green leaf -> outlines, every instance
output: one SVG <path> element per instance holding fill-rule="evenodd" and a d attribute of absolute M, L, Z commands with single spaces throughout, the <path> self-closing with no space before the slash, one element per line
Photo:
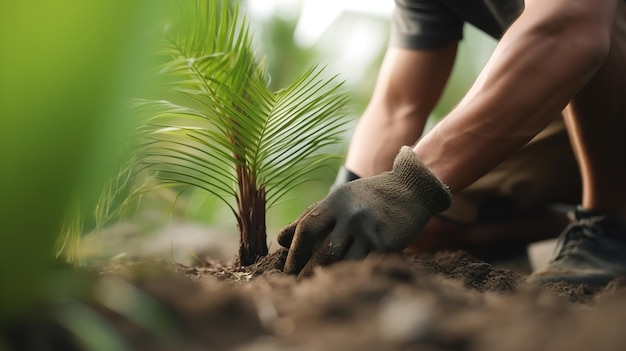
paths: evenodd
<path fill-rule="evenodd" d="M 247 21 L 239 18 L 237 6 L 232 10 L 221 1 L 174 1 L 159 55 L 164 57 L 157 73 L 164 78 L 167 89 L 162 99 L 136 99 L 131 101 L 131 109 L 145 116 L 135 130 L 130 161 L 111 185 L 102 205 L 112 205 L 114 196 L 129 195 L 122 203 L 127 204 L 130 198 L 140 196 L 146 192 L 145 182 L 136 181 L 137 177 L 148 176 L 156 180 L 155 189 L 163 185 L 201 189 L 219 198 L 233 210 L 242 233 L 264 227 L 266 209 L 286 196 L 291 190 L 307 181 L 312 171 L 325 165 L 332 156 L 321 152 L 327 147 L 339 141 L 345 130 L 347 97 L 341 91 L 342 83 L 335 77 L 323 79 L 323 68 L 314 65 L 289 86 L 277 92 L 271 91 L 264 61 L 255 57 Z M 119 188 L 141 184 L 133 190 L 124 192 Z M 101 215 L 117 212 L 104 209 Z"/>

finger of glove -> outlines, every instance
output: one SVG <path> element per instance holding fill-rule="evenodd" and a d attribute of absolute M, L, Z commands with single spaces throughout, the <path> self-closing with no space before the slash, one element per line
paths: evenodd
<path fill-rule="evenodd" d="M 335 220 L 332 212 L 325 209 L 323 205 L 319 205 L 313 209 L 299 221 L 295 229 L 289 252 L 287 257 L 283 271 L 289 274 L 298 274 L 311 258 L 316 244 L 322 242 L 332 230 Z"/>
<path fill-rule="evenodd" d="M 315 267 L 322 266 L 326 266 L 337 261 L 342 260 L 345 256 L 345 252 L 352 242 L 352 238 L 345 229 L 347 228 L 335 227 L 329 235 L 315 246 L 310 258 L 300 273 L 299 277 L 309 276 L 313 271 Z"/>
<path fill-rule="evenodd" d="M 307 216 L 317 205 L 317 203 L 306 208 L 295 221 L 284 227 L 277 233 L 277 240 L 280 245 L 286 248 L 290 248 L 295 232 L 296 228 L 301 219 Z"/>
<path fill-rule="evenodd" d="M 277 237 L 277 242 L 282 246 L 288 249 L 291 245 L 295 232 L 298 223 L 298 219 L 292 223 L 284 227 L 278 232 Z"/>
<path fill-rule="evenodd" d="M 366 257 L 369 252 L 368 244 L 362 240 L 355 239 L 352 243 L 346 252 L 344 256 L 345 260 L 357 260 Z"/>

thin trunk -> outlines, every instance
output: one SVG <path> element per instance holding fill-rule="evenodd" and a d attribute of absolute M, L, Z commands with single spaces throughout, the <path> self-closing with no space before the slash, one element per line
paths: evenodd
<path fill-rule="evenodd" d="M 237 161 L 235 169 L 237 175 L 238 187 L 239 192 L 237 198 L 238 211 L 237 218 L 240 237 L 240 247 L 239 251 L 238 264 L 244 266 L 250 265 L 256 262 L 259 257 L 266 256 L 268 252 L 266 228 L 266 197 L 265 186 L 262 184 L 257 188 L 256 172 L 251 167 L 244 155 L 239 155 L 235 150 L 245 150 L 245 143 L 243 143 L 239 133 L 242 127 L 236 120 L 233 120 L 233 133 L 230 139 L 232 144 L 236 146 L 233 150 L 233 155 Z M 245 98 L 246 94 L 245 89 L 242 93 Z M 242 113 L 239 107 L 235 107 Z"/>
<path fill-rule="evenodd" d="M 238 209 L 238 227 L 240 235 L 240 247 L 239 251 L 238 264 L 245 266 L 255 263 L 259 258 L 268 254 L 266 227 L 266 196 L 264 186 L 256 187 L 256 180 L 252 177 L 248 168 L 241 166 L 237 166 L 237 174 L 239 182 Z"/>

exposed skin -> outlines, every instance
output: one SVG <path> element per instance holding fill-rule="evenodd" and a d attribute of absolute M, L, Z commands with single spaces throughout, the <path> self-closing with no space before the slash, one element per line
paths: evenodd
<path fill-rule="evenodd" d="M 448 185 L 453 193 L 466 187 L 497 164 L 507 155 L 523 146 L 572 100 L 569 119 L 572 134 L 584 181 L 583 207 L 607 210 L 626 218 L 623 162 L 605 157 L 607 150 L 624 150 L 624 115 L 608 116 L 598 111 L 618 112 L 623 111 L 624 82 L 623 75 L 624 52 L 615 46 L 610 50 L 614 19 L 619 16 L 619 23 L 623 21 L 624 4 L 615 0 L 542 1 L 526 1 L 525 10 L 501 39 L 491 58 L 468 93 L 454 110 L 414 147 L 414 151 L 434 173 Z M 606 107 L 603 100 L 618 102 L 614 106 Z M 594 100 L 593 94 L 604 98 Z M 621 62 L 623 67 L 614 69 Z M 586 129 L 583 136 L 582 126 Z"/>
<path fill-rule="evenodd" d="M 412 244 L 403 251 L 410 253 L 436 252 L 443 250 L 464 250 L 484 260 L 502 260 L 511 259 L 510 255 L 518 254 L 525 251 L 526 244 L 552 238 L 566 227 L 570 220 L 566 213 L 547 208 L 542 208 L 530 213 L 521 213 L 515 217 L 504 221 L 497 221 L 474 224 L 467 224 L 446 220 L 445 217 L 437 216 L 433 217 Z"/>
<path fill-rule="evenodd" d="M 626 142 L 624 135 L 626 127 L 626 6 L 622 1 L 619 5 L 618 18 L 615 22 L 609 55 L 602 66 L 584 88 L 580 90 L 566 110 L 566 123 L 581 167 L 583 178 L 583 206 L 594 209 L 613 211 L 621 214 L 622 218 L 626 218 L 626 189 L 624 182 L 626 175 Z"/>
<path fill-rule="evenodd" d="M 417 141 L 413 150 L 419 160 L 406 157 L 406 152 L 401 152 L 401 165 L 392 172 L 370 177 L 390 168 L 400 146 L 414 143 L 421 134 L 427 117 L 438 99 L 450 73 L 457 47 L 455 42 L 431 52 L 392 49 L 388 51 L 373 98 L 354 135 L 345 166 L 364 179 L 343 185 L 278 233 L 278 243 L 290 249 L 285 266 L 287 273 L 311 274 L 312 264 L 328 264 L 343 258 L 357 243 L 366 250 L 395 250 L 412 233 L 406 227 L 406 214 L 401 206 L 431 204 L 441 207 L 442 199 L 412 197 L 410 202 L 396 193 L 399 203 L 380 203 L 386 194 L 379 186 L 388 182 L 401 182 L 394 177 L 405 176 L 406 164 L 422 171 L 430 169 L 431 182 L 425 185 L 428 190 L 438 189 L 447 192 L 436 178 L 448 185 L 452 194 L 458 193 L 526 144 L 566 108 L 567 125 L 583 177 L 583 207 L 589 210 L 600 210 L 614 214 L 626 223 L 626 137 L 626 27 L 626 4 L 621 0 L 527 0 L 522 14 L 503 35 L 490 59 L 465 97 L 434 129 Z M 402 242 L 396 246 L 372 238 L 371 234 L 382 235 L 381 228 L 391 223 L 394 237 Z M 362 215 L 385 207 L 390 217 L 363 222 Z M 359 196 L 379 194 L 368 202 L 359 201 Z M 331 211 L 334 206 L 341 206 L 347 213 Z M 447 227 L 436 221 L 429 224 Z M 563 223 L 551 222 L 556 227 Z"/>
<path fill-rule="evenodd" d="M 623 134 L 626 129 L 626 75 L 626 11 L 623 2 L 579 0 L 575 3 L 558 1 L 549 3 L 527 0 L 524 13 L 504 35 L 491 59 L 466 97 L 432 132 L 416 145 L 415 152 L 456 193 L 486 172 L 512 151 L 524 145 L 572 100 L 565 110 L 566 121 L 575 152 L 579 160 L 584 181 L 583 207 L 614 212 L 626 220 L 626 189 L 622 184 L 626 176 L 625 159 L 616 160 L 616 149 L 626 150 Z M 398 149 L 403 145 L 413 145 L 422 134 L 426 119 L 439 98 L 450 73 L 458 44 L 454 42 L 437 50 L 423 51 L 389 48 L 380 71 L 374 94 L 354 133 L 346 161 L 346 167 L 362 177 L 374 175 L 390 169 Z M 450 235 L 467 235 L 466 242 L 472 242 L 466 226 L 450 223 L 443 225 L 436 216 L 422 232 L 421 241 L 432 240 L 433 235 L 440 235 L 440 243 L 452 239 Z M 553 213 L 543 221 L 537 221 L 534 232 L 546 233 L 541 237 L 527 239 L 534 240 L 556 235 L 567 221 L 559 213 Z M 513 237 L 526 235 L 527 228 L 514 223 L 503 230 L 489 230 L 496 242 L 501 232 Z M 419 240 L 413 249 L 427 249 L 434 245 L 420 245 Z M 480 233 L 484 228 L 478 224 L 473 232 Z"/>
<path fill-rule="evenodd" d="M 368 177 L 391 169 L 394 158 L 402 145 L 413 145 L 422 134 L 427 119 L 441 95 L 451 71 L 457 51 L 457 43 L 455 42 L 437 50 L 423 51 L 389 48 L 381 67 L 374 92 L 367 109 L 363 113 L 352 138 L 345 164 L 347 168 L 361 177 Z"/>
<path fill-rule="evenodd" d="M 466 96 L 436 127 L 416 144 L 414 151 L 455 193 L 466 187 L 530 140 L 567 106 L 568 126 L 584 179 L 583 206 L 587 208 L 609 210 L 626 216 L 625 196 L 615 196 L 624 187 L 621 180 L 626 178 L 623 163 L 606 159 L 607 150 L 615 150 L 623 140 L 626 81 L 623 67 L 626 61 L 624 39 L 612 35 L 614 25 L 624 37 L 624 3 L 615 0 L 543 1 L 526 1 L 525 10 L 504 35 L 487 64 Z M 440 95 L 450 71 L 456 51 L 456 42 L 439 50 L 428 52 L 390 48 L 383 64 L 372 100 L 355 131 L 345 166 L 363 178 L 390 169 L 393 158 L 401 145 L 413 144 L 421 134 L 427 117 Z"/>

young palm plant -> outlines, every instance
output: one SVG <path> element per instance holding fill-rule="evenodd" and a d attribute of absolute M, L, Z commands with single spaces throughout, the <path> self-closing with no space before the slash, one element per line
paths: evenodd
<path fill-rule="evenodd" d="M 155 187 L 171 187 L 182 193 L 188 189 L 201 189 L 216 196 L 229 206 L 236 218 L 240 235 L 239 265 L 249 265 L 268 253 L 266 230 L 266 210 L 297 186 L 309 180 L 308 175 L 332 156 L 323 153 L 323 148 L 339 141 L 345 125 L 346 95 L 340 92 L 341 83 L 335 78 L 323 79 L 320 68 L 312 67 L 284 89 L 274 92 L 268 87 L 269 79 L 262 61 L 258 61 L 253 51 L 251 37 L 246 20 L 240 20 L 237 7 L 231 8 L 216 0 L 175 1 L 171 11 L 174 15 L 166 27 L 162 63 L 159 73 L 167 78 L 169 88 L 164 99 L 136 99 L 132 105 L 147 116 L 137 129 L 130 161 L 110 189 L 103 208 L 109 207 L 115 194 L 139 175 L 147 175 L 157 183 L 133 188 L 126 200 L 136 197 Z"/>

